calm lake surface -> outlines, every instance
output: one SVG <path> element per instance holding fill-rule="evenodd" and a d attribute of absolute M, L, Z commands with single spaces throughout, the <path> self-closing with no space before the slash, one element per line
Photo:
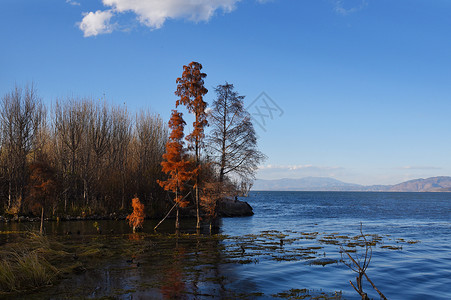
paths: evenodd
<path fill-rule="evenodd" d="M 146 221 L 142 242 L 148 242 L 150 246 L 138 254 L 133 263 L 127 262 L 124 257 L 113 257 L 80 275 L 72 275 L 57 285 L 23 298 L 93 298 L 110 297 L 116 299 L 159 299 L 164 298 L 201 299 L 224 298 L 263 299 L 307 295 L 315 296 L 326 295 L 334 299 L 360 299 L 348 282 L 355 279 L 355 274 L 341 262 L 340 245 L 349 245 L 360 232 L 360 222 L 369 239 L 376 238 L 378 242 L 373 248 L 372 258 L 367 274 L 388 299 L 451 299 L 451 193 L 370 193 L 348 192 L 252 192 L 246 200 L 254 209 L 255 215 L 251 217 L 222 219 L 220 232 L 223 236 L 209 237 L 207 233 L 203 238 L 187 233 L 177 238 L 172 233 L 173 219 L 164 223 L 161 235 L 152 235 L 154 222 Z M 49 235 L 62 241 L 82 242 L 87 239 L 99 239 L 99 242 L 112 243 L 118 239 L 131 238 L 129 226 L 123 221 L 99 221 L 102 231 L 108 234 L 97 235 L 92 223 L 88 221 L 49 223 L 46 229 Z M 22 230 L 27 226 L 39 226 L 35 224 L 0 224 L 0 230 Z M 189 233 L 194 224 L 193 220 L 182 220 L 183 232 Z M 365 282 L 364 289 L 371 298 L 379 299 L 378 294 Z M 344 247 L 356 251 L 353 256 L 362 252 L 362 247 Z M 0 235 L 0 245 L 8 242 L 5 235 Z M 64 233 L 81 231 L 80 235 L 73 234 L 69 237 Z"/>
<path fill-rule="evenodd" d="M 341 192 L 252 192 L 248 200 L 254 208 L 255 216 L 244 219 L 227 219 L 223 221 L 223 231 L 231 235 L 239 235 L 268 230 L 337 233 L 350 236 L 359 234 L 360 222 L 362 222 L 364 234 L 376 234 L 384 236 L 383 243 L 387 245 L 402 246 L 402 250 L 391 250 L 377 245 L 373 250 L 373 257 L 367 272 L 369 277 L 388 299 L 451 299 L 451 193 L 377 193 Z M 324 266 L 306 266 L 303 261 L 275 263 L 270 261 L 252 266 L 244 266 L 238 280 L 244 284 L 248 281 L 254 284 L 266 294 L 295 287 L 328 291 L 343 291 L 343 299 L 360 299 L 347 281 L 355 279 L 354 273 L 341 263 Z M 339 258 L 338 249 L 324 244 L 327 257 Z M 365 289 L 375 299 L 379 298 L 370 286 Z M 420 242 L 413 244 L 400 242 L 399 239 Z"/>

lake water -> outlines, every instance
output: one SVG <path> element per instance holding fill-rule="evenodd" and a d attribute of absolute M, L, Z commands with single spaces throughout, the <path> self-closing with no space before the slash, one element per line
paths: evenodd
<path fill-rule="evenodd" d="M 451 299 L 451 193 L 389 193 L 331 192 L 252 192 L 247 200 L 254 207 L 255 217 L 239 219 L 224 219 L 222 228 L 224 232 L 231 235 L 240 235 L 269 230 L 331 233 L 351 236 L 359 234 L 361 221 L 364 234 L 375 234 L 383 236 L 382 243 L 373 248 L 373 255 L 367 274 L 374 283 L 388 299 Z M 354 279 L 354 273 L 342 264 L 332 264 L 324 267 L 306 265 L 304 261 L 282 262 L 267 261 L 256 265 L 244 266 L 242 272 L 238 272 L 237 285 L 252 282 L 254 286 L 266 294 L 271 294 L 277 291 L 293 288 L 304 288 L 312 290 L 335 291 L 343 291 L 343 297 L 347 299 L 359 299 L 357 293 L 353 290 L 348 281 Z M 340 258 L 338 246 L 320 244 L 328 257 Z M 378 295 L 371 288 L 366 286 L 366 290 L 372 298 L 379 299 Z M 382 245 L 402 247 L 402 250 L 390 250 Z M 414 244 L 407 243 L 402 241 L 420 241 Z"/>
<path fill-rule="evenodd" d="M 80 275 L 72 275 L 58 285 L 30 295 L 37 299 L 81 297 L 92 298 L 109 297 L 123 299 L 159 299 L 163 298 L 204 299 L 220 298 L 231 299 L 270 299 L 276 297 L 286 298 L 309 295 L 313 297 L 324 295 L 334 299 L 360 299 L 349 283 L 349 279 L 355 282 L 355 273 L 341 262 L 340 245 L 344 245 L 344 249 L 356 251 L 349 253 L 355 256 L 362 252 L 363 247 L 352 245 L 360 234 L 360 226 L 369 239 L 376 239 L 377 243 L 372 248 L 372 258 L 366 274 L 388 299 L 451 299 L 451 193 L 370 193 L 348 192 L 252 192 L 246 200 L 254 209 L 255 215 L 251 217 L 222 219 L 220 233 L 225 236 L 211 237 L 207 234 L 201 238 L 190 233 L 176 238 L 172 233 L 173 219 L 163 224 L 162 235 L 152 235 L 153 221 L 146 221 L 142 238 L 151 244 L 136 257 L 140 264 L 131 264 L 122 257 L 113 257 Z M 99 221 L 102 230 L 108 234 L 97 235 L 91 221 L 52 223 L 47 224 L 47 233 L 63 241 L 82 242 L 87 239 L 96 239 L 100 244 L 129 237 L 130 230 L 124 221 Z M 20 230 L 29 224 L 0 225 L 0 230 Z M 371 298 L 378 299 L 378 295 L 366 281 L 363 288 Z M 182 220 L 182 229 L 186 234 L 194 225 L 193 220 Z M 68 231 L 81 231 L 81 235 L 64 235 Z M 0 237 L 0 244 L 5 242 L 4 237 Z"/>

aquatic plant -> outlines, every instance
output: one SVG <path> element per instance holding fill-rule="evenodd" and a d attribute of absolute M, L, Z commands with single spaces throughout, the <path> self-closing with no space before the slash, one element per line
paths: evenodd
<path fill-rule="evenodd" d="M 140 201 L 138 197 L 132 199 L 132 206 L 134 210 L 133 210 L 132 214 L 128 215 L 126 219 L 129 221 L 129 225 L 133 228 L 133 232 L 134 232 L 138 229 L 136 228 L 142 228 L 142 225 L 144 221 L 145 215 L 144 209 L 144 205 Z"/>
<path fill-rule="evenodd" d="M 15 244 L 0 252 L 0 293 L 23 291 L 48 285 L 52 283 L 59 273 L 59 270 L 52 265 L 47 259 L 50 253 L 54 254 L 56 251 L 51 248 L 52 244 L 48 241 L 46 237 L 41 234 L 33 232 L 27 232 L 24 240 L 19 243 Z"/>

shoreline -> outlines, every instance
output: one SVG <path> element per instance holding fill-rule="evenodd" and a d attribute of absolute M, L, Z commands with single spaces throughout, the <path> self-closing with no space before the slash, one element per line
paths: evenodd
<path fill-rule="evenodd" d="M 224 199 L 218 202 L 218 218 L 227 217 L 238 217 L 253 216 L 253 208 L 245 201 L 229 199 Z M 125 220 L 128 214 L 120 213 L 111 213 L 108 215 L 101 215 L 95 214 L 87 216 L 72 216 L 68 215 L 49 218 L 44 218 L 44 222 L 74 221 L 86 221 L 109 220 Z M 8 215 L 0 215 L 0 223 L 5 223 L 36 222 L 40 222 L 41 219 L 38 215 L 37 217 L 22 215 L 6 216 Z M 185 210 L 181 217 L 182 218 L 190 218 L 195 217 L 192 210 Z M 158 220 L 162 217 L 146 217 L 145 220 Z M 175 218 L 172 215 L 167 218 Z"/>

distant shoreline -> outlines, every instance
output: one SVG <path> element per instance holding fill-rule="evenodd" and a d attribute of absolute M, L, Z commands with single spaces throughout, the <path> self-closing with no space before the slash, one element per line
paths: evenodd
<path fill-rule="evenodd" d="M 257 179 L 254 184 L 252 191 L 304 191 L 345 192 L 451 192 L 451 176 L 438 176 L 424 179 L 423 178 L 406 181 L 395 185 L 369 185 L 367 186 L 358 184 L 348 183 L 333 178 L 325 177 L 308 177 L 296 179 L 287 178 L 272 180 Z"/>
<path fill-rule="evenodd" d="M 343 192 L 350 193 L 450 193 L 451 191 L 375 191 L 355 190 L 252 190 L 249 192 L 331 192 L 329 193 L 335 192 L 339 193 Z"/>

